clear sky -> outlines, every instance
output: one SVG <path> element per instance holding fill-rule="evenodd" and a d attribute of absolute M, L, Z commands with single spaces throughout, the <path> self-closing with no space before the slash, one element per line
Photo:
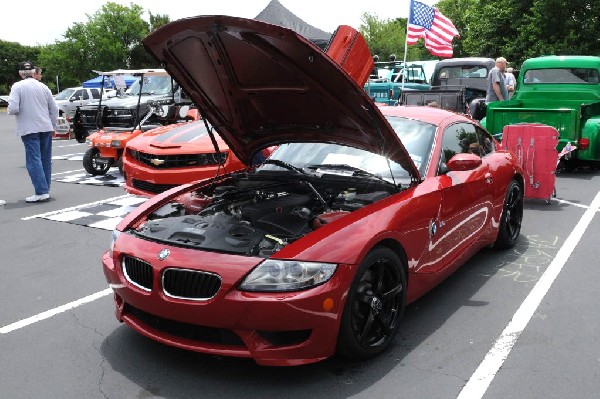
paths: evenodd
<path fill-rule="evenodd" d="M 73 23 L 85 23 L 89 20 L 86 15 L 92 15 L 101 9 L 106 0 L 37 0 L 24 7 L 20 7 L 14 2 L 2 6 L 2 22 L 0 30 L 0 39 L 25 45 L 44 45 L 63 40 L 63 35 Z M 361 16 L 367 12 L 381 19 L 408 18 L 410 0 L 278 0 L 287 8 L 304 21 L 327 32 L 332 32 L 340 25 L 348 25 L 358 28 L 361 23 Z M 268 4 L 269 0 L 119 0 L 111 1 L 128 6 L 132 3 L 137 4 L 154 14 L 168 15 L 172 20 L 200 15 L 228 15 L 247 18 L 252 18 L 259 14 Z M 419 0 L 430 5 L 435 4 L 436 0 Z M 147 15 L 143 18 L 148 20 Z"/>

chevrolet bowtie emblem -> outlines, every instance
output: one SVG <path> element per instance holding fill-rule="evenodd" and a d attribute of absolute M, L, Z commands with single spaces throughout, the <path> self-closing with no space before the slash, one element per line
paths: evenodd
<path fill-rule="evenodd" d="M 158 166 L 164 164 L 165 162 L 164 160 L 156 158 L 154 158 L 150 160 L 150 163 L 154 165 L 154 166 Z"/>

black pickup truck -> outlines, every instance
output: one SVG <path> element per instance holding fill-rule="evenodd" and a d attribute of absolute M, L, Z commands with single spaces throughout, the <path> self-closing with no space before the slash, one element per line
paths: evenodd
<path fill-rule="evenodd" d="M 432 79 L 432 88 L 427 91 L 403 91 L 397 100 L 400 105 L 430 105 L 433 101 L 441 108 L 471 115 L 475 119 L 480 120 L 485 117 L 486 110 L 485 101 L 487 86 L 487 77 L 489 72 L 495 65 L 495 61 L 490 58 L 468 57 L 470 58 L 454 58 L 439 61 L 435 67 Z"/>

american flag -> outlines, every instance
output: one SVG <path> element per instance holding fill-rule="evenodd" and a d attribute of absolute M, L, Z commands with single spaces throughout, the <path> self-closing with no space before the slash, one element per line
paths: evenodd
<path fill-rule="evenodd" d="M 416 44 L 421 37 L 424 38 L 426 48 L 434 55 L 442 57 L 452 57 L 453 53 L 452 46 L 452 40 L 454 36 L 459 36 L 458 31 L 450 20 L 440 13 L 438 9 L 427 5 L 418 1 L 411 0 L 411 7 L 406 39 L 407 43 L 410 45 Z"/>

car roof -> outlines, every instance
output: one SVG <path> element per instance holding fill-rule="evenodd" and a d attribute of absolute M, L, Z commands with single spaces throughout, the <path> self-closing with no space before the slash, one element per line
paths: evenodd
<path fill-rule="evenodd" d="M 547 68 L 552 67 L 556 68 L 561 67 L 565 68 L 569 67 L 582 68 L 600 68 L 600 57 L 594 56 L 541 56 L 543 57 L 530 58 L 523 63 L 521 70 L 526 69 Z"/>
<path fill-rule="evenodd" d="M 472 122 L 476 122 L 464 115 L 451 111 L 435 107 L 427 106 L 403 105 L 405 106 L 388 106 L 384 105 L 379 107 L 379 108 L 383 115 L 388 116 L 395 116 L 419 120 L 428 123 L 439 125 L 451 118 L 452 119 L 457 121 Z"/>

